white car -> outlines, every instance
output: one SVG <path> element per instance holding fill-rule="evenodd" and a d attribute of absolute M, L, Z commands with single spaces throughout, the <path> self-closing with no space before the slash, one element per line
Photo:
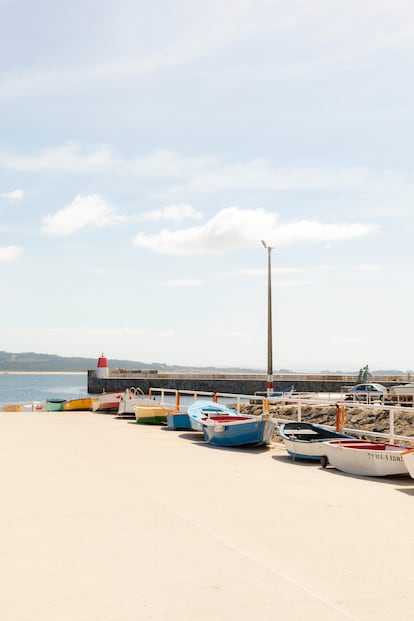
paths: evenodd
<path fill-rule="evenodd" d="M 387 392 L 387 388 L 381 384 L 373 383 L 368 383 L 364 384 L 358 384 L 350 388 L 347 393 L 346 399 L 350 399 L 367 402 L 380 401 L 384 401 L 384 396 Z"/>

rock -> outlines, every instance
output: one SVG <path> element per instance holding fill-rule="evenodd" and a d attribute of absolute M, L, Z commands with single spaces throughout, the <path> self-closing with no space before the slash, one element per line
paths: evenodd
<path fill-rule="evenodd" d="M 389 410 L 385 408 L 377 409 L 358 407 L 350 408 L 345 406 L 345 427 L 351 429 L 359 429 L 363 431 L 371 431 L 382 434 L 388 434 L 390 422 Z M 335 405 L 301 404 L 301 421 L 336 427 L 336 409 Z M 394 434 L 413 438 L 412 442 L 414 445 L 414 414 L 413 407 L 395 411 L 394 418 Z M 279 404 L 270 406 L 270 414 L 276 418 L 287 420 L 297 420 L 298 406 L 290 404 L 285 405 Z M 262 414 L 262 406 L 255 404 L 241 404 L 241 413 L 258 415 Z"/>

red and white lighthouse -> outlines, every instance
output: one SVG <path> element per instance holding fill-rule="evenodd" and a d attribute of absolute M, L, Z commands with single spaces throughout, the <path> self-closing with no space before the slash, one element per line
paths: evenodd
<path fill-rule="evenodd" d="M 108 359 L 104 356 L 103 352 L 102 355 L 99 357 L 97 366 L 96 375 L 97 378 L 109 378 Z"/>

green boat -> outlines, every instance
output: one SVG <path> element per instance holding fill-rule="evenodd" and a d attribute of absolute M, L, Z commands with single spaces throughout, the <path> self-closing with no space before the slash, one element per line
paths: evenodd
<path fill-rule="evenodd" d="M 55 399 L 51 398 L 53 399 L 47 399 L 45 403 L 46 409 L 49 411 L 63 411 L 64 409 L 64 404 L 66 400 L 64 399 Z"/>

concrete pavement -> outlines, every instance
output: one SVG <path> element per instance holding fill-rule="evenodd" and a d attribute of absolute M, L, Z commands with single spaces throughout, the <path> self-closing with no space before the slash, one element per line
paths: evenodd
<path fill-rule="evenodd" d="M 269 449 L 229 450 L 210 447 L 196 434 L 143 426 L 100 413 L 0 413 L 0 618 L 5 621 L 251 621 L 315 619 L 319 621 L 414 619 L 414 574 L 411 566 L 414 547 L 414 480 L 405 477 L 383 480 L 352 477 L 309 463 L 292 462 L 280 444 Z"/>

